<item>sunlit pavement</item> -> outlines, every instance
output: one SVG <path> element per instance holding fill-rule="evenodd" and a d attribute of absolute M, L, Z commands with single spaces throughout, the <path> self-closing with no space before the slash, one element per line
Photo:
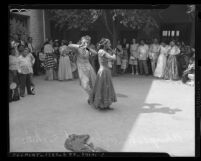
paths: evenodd
<path fill-rule="evenodd" d="M 87 95 L 80 86 L 78 80 L 70 81 L 45 81 L 43 76 L 34 77 L 34 81 L 36 85 L 36 95 L 27 96 L 18 101 L 9 104 L 10 115 L 10 152 L 66 152 L 64 145 L 65 140 L 69 134 L 90 134 L 89 144 L 92 141 L 94 145 L 105 149 L 111 152 L 167 152 L 173 156 L 194 156 L 194 132 L 195 124 L 194 117 L 195 113 L 194 100 L 194 88 L 183 84 L 179 81 L 174 82 L 165 80 L 156 79 L 150 76 L 137 76 L 125 75 L 123 76 L 113 77 L 114 86 L 119 100 L 111 106 L 115 110 L 105 111 L 99 111 L 91 107 L 87 103 Z"/>

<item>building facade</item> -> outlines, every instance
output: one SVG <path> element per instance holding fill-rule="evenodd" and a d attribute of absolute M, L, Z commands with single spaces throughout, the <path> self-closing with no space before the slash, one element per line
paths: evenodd
<path fill-rule="evenodd" d="M 33 41 L 33 45 L 36 50 L 40 50 L 41 46 L 49 35 L 49 33 L 50 33 L 48 29 L 49 27 L 49 21 L 47 20 L 47 16 L 45 10 L 29 9 L 31 10 L 26 10 L 22 12 L 10 12 L 10 32 L 17 33 L 19 34 L 19 32 L 28 36 L 32 37 Z"/>

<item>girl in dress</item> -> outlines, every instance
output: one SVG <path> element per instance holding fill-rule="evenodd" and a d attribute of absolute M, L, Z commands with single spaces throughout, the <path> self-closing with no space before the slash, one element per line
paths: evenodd
<path fill-rule="evenodd" d="M 59 68 L 58 71 L 58 80 L 70 80 L 68 79 L 72 80 L 73 78 L 71 67 L 71 63 L 69 57 L 70 52 L 71 52 L 67 45 L 67 43 L 64 39 L 62 42 L 62 45 L 59 50 L 60 50 Z"/>
<path fill-rule="evenodd" d="M 121 71 L 121 61 L 123 54 L 123 52 L 122 45 L 121 45 L 119 40 L 118 40 L 116 49 L 117 53 L 116 62 L 117 68 L 117 72 L 120 73 Z"/>
<path fill-rule="evenodd" d="M 167 62 L 167 63 L 164 74 L 164 79 L 177 80 L 179 79 L 178 67 L 178 63 L 176 58 L 176 54 L 177 56 L 180 52 L 180 49 L 176 46 L 174 41 L 171 41 L 170 44 L 170 49 L 168 50 L 168 54 L 169 56 Z"/>
<path fill-rule="evenodd" d="M 163 42 L 161 42 L 161 45 L 159 51 L 160 55 L 159 55 L 156 68 L 154 74 L 154 76 L 159 78 L 163 78 L 164 74 L 164 72 L 166 65 L 167 58 L 167 54 L 169 47 Z"/>
<path fill-rule="evenodd" d="M 129 63 L 132 67 L 132 76 L 134 73 L 134 67 L 135 69 L 135 74 L 138 75 L 139 74 L 138 69 L 138 51 L 137 53 L 138 47 L 139 46 L 136 42 L 136 40 L 137 39 L 133 38 L 132 43 L 130 46 L 130 56 Z"/>
<path fill-rule="evenodd" d="M 124 74 L 127 68 L 128 58 L 128 54 L 127 47 L 128 47 L 126 44 L 126 48 L 123 49 L 123 53 L 122 60 L 121 69 L 124 71 L 122 71 Z"/>
<path fill-rule="evenodd" d="M 54 78 L 54 70 L 56 67 L 56 61 L 54 56 L 53 53 L 54 50 L 51 44 L 52 43 L 47 43 L 44 47 L 44 52 L 46 56 L 44 66 L 45 66 L 46 74 L 46 78 L 44 79 L 49 80 L 53 80 Z"/>
<path fill-rule="evenodd" d="M 99 48 L 98 55 L 100 66 L 99 70 L 97 74 L 97 77 L 94 88 L 93 87 L 92 98 L 92 102 L 95 108 L 102 109 L 110 109 L 110 105 L 114 102 L 118 101 L 117 100 L 114 88 L 113 86 L 111 72 L 108 66 L 108 61 L 111 60 L 115 60 L 116 58 L 115 52 L 113 49 L 113 55 L 112 55 L 106 51 L 109 49 L 110 49 L 111 45 L 110 40 L 105 38 L 102 38 L 99 44 Z"/>
<path fill-rule="evenodd" d="M 91 39 L 89 36 L 83 36 L 81 39 L 81 44 L 69 44 L 68 47 L 73 50 L 77 57 L 76 61 L 78 70 L 79 80 L 80 78 L 80 83 L 84 90 L 87 92 L 88 96 L 88 104 L 92 104 L 91 103 L 92 90 L 95 84 L 96 76 L 96 74 L 94 70 L 89 61 L 89 56 L 92 54 L 97 54 L 97 52 L 89 47 L 89 46 Z"/>

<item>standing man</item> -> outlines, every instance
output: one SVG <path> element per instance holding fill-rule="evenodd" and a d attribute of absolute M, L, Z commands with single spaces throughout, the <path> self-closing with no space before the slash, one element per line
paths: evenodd
<path fill-rule="evenodd" d="M 138 48 L 139 60 L 140 73 L 141 75 L 145 73 L 147 76 L 148 74 L 148 68 L 147 61 L 149 48 L 147 44 L 146 45 L 143 39 L 142 41 L 141 39 L 140 44 Z"/>
<path fill-rule="evenodd" d="M 39 60 L 38 55 L 35 50 L 33 46 L 32 39 L 32 37 L 28 37 L 27 45 L 30 51 L 34 57 L 35 58 L 35 62 L 33 66 L 34 75 L 38 75 L 39 65 Z"/>
<path fill-rule="evenodd" d="M 151 64 L 152 74 L 154 74 L 158 58 L 159 54 L 160 46 L 157 39 L 156 38 L 153 40 L 153 44 L 150 45 L 149 54 L 149 59 L 151 60 Z"/>

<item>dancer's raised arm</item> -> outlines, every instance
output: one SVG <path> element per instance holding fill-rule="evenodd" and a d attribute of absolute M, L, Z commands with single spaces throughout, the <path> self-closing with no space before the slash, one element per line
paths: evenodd
<path fill-rule="evenodd" d="M 112 55 L 104 50 L 100 49 L 102 50 L 99 50 L 99 53 L 103 56 L 104 56 L 109 59 L 114 60 L 116 60 L 116 55 L 114 54 L 115 52 L 113 50 L 113 55 Z"/>
<path fill-rule="evenodd" d="M 77 50 L 80 46 L 81 45 L 75 44 L 70 44 L 67 46 L 71 49 L 76 49 Z"/>

